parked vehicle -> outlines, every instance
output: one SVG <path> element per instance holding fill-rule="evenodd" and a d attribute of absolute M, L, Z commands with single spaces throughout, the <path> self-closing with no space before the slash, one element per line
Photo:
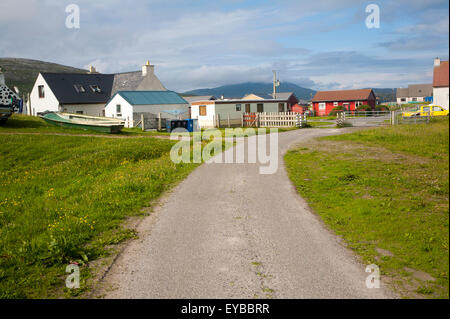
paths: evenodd
<path fill-rule="evenodd" d="M 50 112 L 40 116 L 43 120 L 50 124 L 63 127 L 90 130 L 107 133 L 117 133 L 121 131 L 124 126 L 125 122 L 121 120 L 113 118 L 99 117 L 76 114 Z"/>
<path fill-rule="evenodd" d="M 449 116 L 449 111 L 440 106 L 436 105 L 423 105 L 415 108 L 414 109 L 403 112 L 403 117 L 428 116 Z"/>

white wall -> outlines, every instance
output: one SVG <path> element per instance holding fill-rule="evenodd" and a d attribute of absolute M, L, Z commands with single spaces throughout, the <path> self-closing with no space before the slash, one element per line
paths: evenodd
<path fill-rule="evenodd" d="M 76 113 L 82 111 L 84 115 L 99 116 L 103 116 L 103 112 L 105 105 L 103 104 L 75 104 L 73 105 L 65 104 L 61 106 L 60 105 L 59 111 L 63 112 L 72 113 Z"/>
<path fill-rule="evenodd" d="M 402 98 L 397 98 L 397 104 L 402 104 L 410 102 L 414 102 L 413 97 L 408 97 L 404 98 L 405 100 L 406 101 L 402 101 Z M 417 97 L 415 99 L 417 100 L 414 100 L 418 102 L 422 102 L 424 101 L 424 97 Z"/>
<path fill-rule="evenodd" d="M 191 118 L 194 119 L 198 119 L 198 124 L 200 128 L 210 128 L 214 127 L 215 123 L 215 103 L 213 102 L 207 102 L 207 103 L 200 105 L 191 105 Z M 200 116 L 199 113 L 200 106 L 204 106 L 202 105 L 206 105 L 206 115 L 204 116 Z"/>
<path fill-rule="evenodd" d="M 129 127 L 133 127 L 133 106 L 130 105 L 123 97 L 118 94 L 116 94 L 109 102 L 105 107 L 105 116 L 107 117 L 116 118 L 120 118 L 125 120 L 129 120 L 130 124 Z M 121 114 L 116 113 L 118 104 L 121 105 Z"/>
<path fill-rule="evenodd" d="M 433 104 L 441 106 L 448 110 L 449 110 L 449 87 L 443 87 L 441 88 L 433 88 Z"/>
<path fill-rule="evenodd" d="M 39 74 L 30 95 L 31 105 L 31 109 L 32 115 L 37 115 L 37 113 L 41 113 L 46 111 L 50 111 L 59 112 L 59 102 L 44 79 L 41 74 Z M 44 85 L 44 89 L 45 97 L 39 99 L 38 86 Z"/>

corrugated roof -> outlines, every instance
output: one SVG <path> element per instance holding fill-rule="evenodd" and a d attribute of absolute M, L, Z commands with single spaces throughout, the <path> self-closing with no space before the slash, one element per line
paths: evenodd
<path fill-rule="evenodd" d="M 434 67 L 433 80 L 433 87 L 448 87 L 449 85 L 449 61 L 441 61 L 439 66 Z"/>
<path fill-rule="evenodd" d="M 177 104 L 190 104 L 175 92 L 171 91 L 120 91 L 115 93 L 123 97 L 126 101 L 132 105 L 154 105 Z"/>
<path fill-rule="evenodd" d="M 60 103 L 65 104 L 86 104 L 105 103 L 110 99 L 114 76 L 115 75 L 105 74 L 82 74 L 60 73 L 41 73 L 41 74 Z M 74 85 L 82 85 L 85 91 L 80 94 L 74 87 Z M 94 92 L 89 86 L 94 85 L 99 87 L 101 91 L 99 92 Z"/>
<path fill-rule="evenodd" d="M 189 96 L 183 97 L 183 99 L 190 103 L 193 102 L 200 101 L 215 100 L 215 97 L 213 95 L 210 95 L 206 96 Z"/>
<path fill-rule="evenodd" d="M 273 98 L 272 94 L 264 93 L 253 93 L 245 95 L 242 99 L 242 100 L 246 99 L 250 99 L 252 98 L 248 98 L 253 95 L 254 96 L 262 98 L 260 99 L 269 100 L 273 100 L 286 101 L 295 93 L 291 92 L 277 92 L 275 98 Z M 257 99 L 252 99 L 255 100 Z"/>
<path fill-rule="evenodd" d="M 350 90 L 328 91 L 318 91 L 312 100 L 313 102 L 338 101 L 347 101 L 360 100 L 364 100 L 368 99 L 371 93 L 373 93 L 372 89 L 361 89 L 357 90 Z"/>

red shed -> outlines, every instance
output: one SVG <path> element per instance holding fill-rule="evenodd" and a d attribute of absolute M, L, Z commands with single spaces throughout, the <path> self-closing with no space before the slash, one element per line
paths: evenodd
<path fill-rule="evenodd" d="M 376 103 L 376 97 L 372 89 L 362 89 L 358 90 L 351 90 L 329 91 L 318 91 L 312 100 L 314 112 L 319 116 L 324 116 L 329 114 L 334 108 L 339 106 L 343 106 L 345 110 L 349 111 L 353 111 L 358 110 L 358 107 L 362 105 L 370 105 L 374 110 Z"/>

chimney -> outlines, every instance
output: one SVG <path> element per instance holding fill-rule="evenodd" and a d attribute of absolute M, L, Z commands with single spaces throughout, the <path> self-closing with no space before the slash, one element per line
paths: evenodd
<path fill-rule="evenodd" d="M 0 67 L 0 85 L 5 85 L 5 81 L 4 74 L 3 75 L 2 71 Z"/>
<path fill-rule="evenodd" d="M 88 74 L 97 74 L 98 73 L 95 68 L 95 67 L 91 65 L 89 68 L 89 70 Z"/>
<path fill-rule="evenodd" d="M 434 60 L 434 65 L 435 67 L 440 66 L 440 62 L 441 62 L 439 57 L 436 57 Z"/>
<path fill-rule="evenodd" d="M 144 76 L 144 77 L 150 74 L 154 74 L 154 65 L 151 65 L 149 61 L 147 61 L 147 63 L 143 66 L 142 67 L 142 76 Z"/>

